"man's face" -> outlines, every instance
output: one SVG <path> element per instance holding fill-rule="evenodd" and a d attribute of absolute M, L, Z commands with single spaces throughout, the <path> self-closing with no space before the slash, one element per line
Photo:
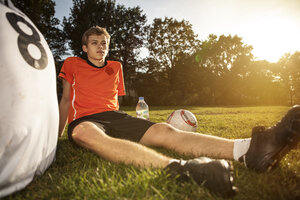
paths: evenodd
<path fill-rule="evenodd" d="M 107 37 L 106 36 L 102 34 L 103 35 L 93 35 L 89 36 L 87 43 L 87 45 L 83 45 L 82 47 L 84 52 L 86 52 L 90 61 L 96 61 L 105 60 L 105 58 L 107 55 L 109 49 L 108 46 L 109 46 Z"/>

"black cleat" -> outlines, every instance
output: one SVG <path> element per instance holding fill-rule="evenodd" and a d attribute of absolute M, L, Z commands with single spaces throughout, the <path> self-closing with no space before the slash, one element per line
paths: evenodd
<path fill-rule="evenodd" d="M 210 190 L 224 197 L 229 197 L 233 196 L 236 192 L 237 188 L 233 186 L 233 167 L 227 161 L 223 160 L 214 160 L 206 157 L 197 158 L 192 160 L 188 160 L 185 164 L 174 162 L 168 165 L 166 169 L 171 173 L 171 176 L 176 177 L 180 180 L 187 181 L 191 178 L 199 185 L 204 186 Z"/>
<path fill-rule="evenodd" d="M 259 172 L 268 171 L 274 168 L 278 164 L 282 157 L 298 144 L 300 140 L 300 106 L 297 105 L 292 107 L 282 119 L 274 126 L 267 129 L 261 126 L 254 127 L 252 131 L 252 137 L 249 149 L 247 153 L 239 159 L 241 161 L 245 163 L 246 167 L 255 170 Z"/>

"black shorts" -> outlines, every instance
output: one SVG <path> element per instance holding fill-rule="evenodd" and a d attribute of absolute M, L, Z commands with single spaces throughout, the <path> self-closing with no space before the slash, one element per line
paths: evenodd
<path fill-rule="evenodd" d="M 79 118 L 71 122 L 68 127 L 68 134 L 69 140 L 73 142 L 72 136 L 72 132 L 75 127 L 80 123 L 85 121 L 94 122 L 102 130 L 109 136 L 117 138 L 131 140 L 129 141 L 139 142 L 140 140 L 148 129 L 150 127 L 156 123 L 150 121 L 134 117 L 133 117 L 122 111 L 109 111 L 90 115 Z"/>

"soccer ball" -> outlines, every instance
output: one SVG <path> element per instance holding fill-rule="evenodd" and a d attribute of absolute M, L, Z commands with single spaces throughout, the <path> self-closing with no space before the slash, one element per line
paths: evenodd
<path fill-rule="evenodd" d="M 194 114 L 191 112 L 187 110 L 181 109 L 173 111 L 169 117 L 168 116 L 167 123 L 168 123 L 174 127 L 181 130 L 185 131 L 189 131 L 196 132 L 197 128 L 197 120 Z"/>

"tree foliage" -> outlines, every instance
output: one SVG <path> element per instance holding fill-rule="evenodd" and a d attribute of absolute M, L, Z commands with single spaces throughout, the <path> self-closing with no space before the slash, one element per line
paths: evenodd
<path fill-rule="evenodd" d="M 300 52 L 296 52 L 293 54 L 289 53 L 284 55 L 279 61 L 276 66 L 275 74 L 279 77 L 287 94 L 289 103 L 293 105 L 293 104 L 298 103 L 300 102 Z"/>
<path fill-rule="evenodd" d="M 108 59 L 118 60 L 122 62 L 128 98 L 125 102 L 128 105 L 135 105 L 137 96 L 145 96 L 149 105 L 273 105 L 300 104 L 300 52 L 289 53 L 284 55 L 276 64 L 263 60 L 254 60 L 252 53 L 252 46 L 243 43 L 242 38 L 235 35 L 209 35 L 207 39 L 199 41 L 189 22 L 184 20 L 179 21 L 175 19 L 166 17 L 164 19 L 156 18 L 151 24 L 147 24 L 147 19 L 140 7 L 127 8 L 123 5 L 119 5 L 113 0 L 73 0 L 70 16 L 64 18 L 62 32 L 59 20 L 54 17 L 55 9 L 55 4 L 53 0 L 41 0 L 37 1 L 29 0 L 13 0 L 14 4 L 28 16 L 35 24 L 45 37 L 55 58 L 58 69 L 61 65 L 57 65 L 65 55 L 66 38 L 73 55 L 82 56 L 81 41 L 82 34 L 91 26 L 98 25 L 106 28 L 111 35 L 111 41 Z M 141 59 L 139 53 L 143 46 L 150 54 Z"/>
<path fill-rule="evenodd" d="M 207 69 L 205 74 L 209 79 L 210 82 L 204 88 L 200 86 L 200 89 L 204 89 L 208 95 L 206 99 L 209 99 L 211 104 L 221 104 L 225 100 L 234 103 L 237 101 L 236 98 L 240 89 L 238 84 L 233 84 L 239 82 L 241 77 L 245 73 L 245 69 L 249 64 L 254 56 L 251 53 L 252 47 L 244 44 L 243 45 L 242 38 L 235 36 L 227 35 L 229 36 L 222 35 L 218 37 L 216 35 L 210 34 L 207 40 L 203 41 L 199 47 L 197 52 L 195 55 L 196 63 L 197 61 L 199 67 Z"/>
<path fill-rule="evenodd" d="M 185 54 L 190 54 L 194 53 L 199 43 L 197 39 L 197 35 L 193 32 L 191 24 L 185 20 L 179 21 L 175 19 L 166 17 L 164 20 L 157 18 L 155 19 L 150 27 L 148 37 L 147 46 L 151 59 L 155 59 L 159 63 L 154 70 L 158 71 L 167 70 L 171 68 L 175 65 L 176 60 L 178 60 L 180 55 Z"/>
<path fill-rule="evenodd" d="M 143 94 L 152 101 L 159 104 L 172 100 L 169 104 L 177 104 L 176 98 L 183 92 L 178 91 L 178 89 L 182 89 L 182 81 L 186 81 L 184 73 L 181 73 L 182 69 L 181 64 L 189 63 L 187 58 L 195 52 L 200 42 L 197 38 L 197 35 L 193 32 L 191 24 L 184 20 L 178 21 L 175 19 L 167 17 L 163 20 L 159 18 L 154 19 L 152 24 L 150 26 L 147 39 L 147 48 L 149 52 L 149 56 L 142 62 L 141 66 L 143 66 L 141 72 L 147 74 L 142 74 L 135 85 L 135 89 Z M 180 80 L 178 80 L 178 76 L 182 76 Z M 147 82 L 143 81 L 145 78 Z M 149 95 L 154 93 L 156 95 Z"/>
<path fill-rule="evenodd" d="M 15 6 L 27 15 L 37 27 L 42 34 L 45 38 L 52 52 L 55 59 L 56 63 L 62 60 L 62 58 L 65 54 L 66 50 L 65 43 L 65 36 L 63 32 L 59 27 L 60 23 L 59 19 L 54 17 L 55 11 L 55 2 L 52 0 L 41 0 L 37 1 L 31 0 L 12 0 Z"/>

